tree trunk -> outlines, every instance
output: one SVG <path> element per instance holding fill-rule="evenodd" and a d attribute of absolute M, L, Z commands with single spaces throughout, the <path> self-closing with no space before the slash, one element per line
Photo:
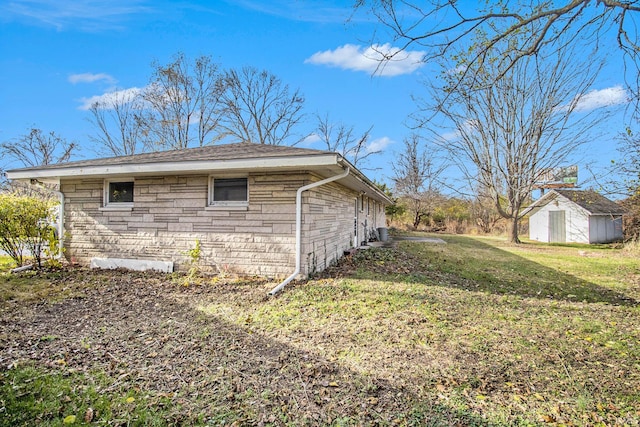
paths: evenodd
<path fill-rule="evenodd" d="M 413 223 L 413 228 L 417 230 L 422 218 L 422 216 L 420 212 L 416 212 Z"/>
<path fill-rule="evenodd" d="M 517 215 L 512 218 L 510 237 L 510 242 L 513 243 L 519 244 L 522 242 L 519 238 L 518 232 L 519 224 L 519 219 L 520 219 Z"/>

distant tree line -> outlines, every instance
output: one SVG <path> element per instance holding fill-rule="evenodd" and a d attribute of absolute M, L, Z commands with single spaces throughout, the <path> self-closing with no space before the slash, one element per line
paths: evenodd
<path fill-rule="evenodd" d="M 112 156 L 124 156 L 148 152 L 199 147 L 220 142 L 245 142 L 276 145 L 296 145 L 308 137 L 320 142 L 326 150 L 338 152 L 360 168 L 370 156 L 380 153 L 369 147 L 372 125 L 359 135 L 353 126 L 331 120 L 329 114 L 307 115 L 304 110 L 304 98 L 299 89 L 292 89 L 271 72 L 248 66 L 237 69 L 224 69 L 207 55 L 191 59 L 182 53 L 177 53 L 167 64 L 153 61 L 148 83 L 142 88 L 116 89 L 102 96 L 89 107 L 88 121 L 92 123 L 94 131 L 88 136 L 97 154 Z M 10 164 L 14 167 L 30 167 L 73 160 L 78 153 L 78 142 L 69 142 L 54 132 L 46 132 L 33 125 L 25 134 L 0 143 L 0 152 L 6 163 L 0 165 L 0 172 Z"/>

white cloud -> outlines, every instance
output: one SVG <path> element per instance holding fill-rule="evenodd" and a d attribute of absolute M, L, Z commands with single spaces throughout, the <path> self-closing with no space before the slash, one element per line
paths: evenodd
<path fill-rule="evenodd" d="M 143 4 L 147 0 L 75 0 L 71 1 L 49 0 L 18 0 L 16 1 L 9 1 L 0 6 L 0 13 L 4 20 L 24 20 L 41 25 L 53 27 L 59 31 L 67 29 L 86 31 L 97 31 L 121 28 L 121 22 L 131 18 L 133 14 L 148 13 L 151 9 Z"/>
<path fill-rule="evenodd" d="M 113 108 L 116 103 L 126 103 L 131 102 L 141 93 L 143 89 L 135 87 L 108 92 L 101 95 L 97 95 L 87 98 L 82 98 L 81 100 L 80 110 L 89 110 L 95 103 L 99 103 L 103 109 Z"/>
<path fill-rule="evenodd" d="M 578 97 L 575 111 L 579 111 L 588 112 L 603 107 L 625 104 L 629 102 L 630 97 L 626 90 L 621 85 L 616 86 L 599 90 L 593 90 Z"/>
<path fill-rule="evenodd" d="M 461 133 L 457 130 L 452 130 L 454 131 L 446 132 L 440 135 L 440 140 L 445 141 L 454 141 L 460 138 L 461 137 Z"/>
<path fill-rule="evenodd" d="M 74 84 L 81 83 L 91 83 L 102 80 L 110 84 L 115 84 L 116 80 L 111 76 L 105 73 L 100 73 L 96 74 L 90 73 L 82 73 L 80 74 L 74 74 L 70 75 L 68 79 L 70 83 Z"/>
<path fill-rule="evenodd" d="M 323 0 L 307 0 L 303 2 L 287 0 L 270 0 L 268 3 L 263 0 L 235 0 L 234 4 L 249 10 L 258 12 L 294 21 L 305 22 L 336 23 L 342 23 L 349 19 L 353 19 L 353 10 L 350 6 L 346 6 L 342 0 L 333 1 Z"/>
<path fill-rule="evenodd" d="M 379 138 L 372 141 L 367 145 L 366 149 L 367 153 L 377 152 L 381 152 L 382 151 L 388 146 L 394 143 L 394 141 L 388 137 L 384 136 L 386 137 Z"/>
<path fill-rule="evenodd" d="M 361 71 L 382 76 L 393 76 L 411 73 L 424 65 L 423 58 L 425 53 L 421 51 L 402 51 L 398 48 L 387 43 L 382 45 L 373 45 L 367 48 L 358 45 L 346 44 L 333 50 L 317 52 L 305 60 L 305 63 L 309 63 L 317 65 L 326 65 L 356 71 Z"/>
<path fill-rule="evenodd" d="M 462 123 L 462 129 L 453 129 L 447 132 L 443 133 L 439 136 L 439 140 L 443 142 L 451 142 L 455 141 L 459 139 L 465 134 L 477 132 L 478 126 L 477 121 L 469 119 Z"/>
<path fill-rule="evenodd" d="M 321 141 L 321 140 L 320 136 L 315 133 L 312 133 L 306 137 L 301 141 L 301 145 L 308 146 L 314 145 L 317 142 Z"/>

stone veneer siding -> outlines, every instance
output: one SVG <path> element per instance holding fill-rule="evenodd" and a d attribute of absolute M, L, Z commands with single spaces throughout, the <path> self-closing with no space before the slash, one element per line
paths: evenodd
<path fill-rule="evenodd" d="M 295 197 L 297 188 L 320 179 L 308 173 L 248 174 L 249 202 L 247 210 L 207 208 L 209 175 L 138 177 L 134 179 L 134 206 L 130 211 L 103 209 L 103 179 L 75 179 L 62 181 L 61 190 L 65 196 L 65 239 L 66 255 L 71 261 L 87 265 L 92 257 L 151 259 L 174 262 L 176 270 L 188 270 L 188 257 L 185 253 L 200 239 L 202 252 L 201 264 L 204 268 L 241 274 L 275 277 L 285 277 L 292 273 L 295 266 Z M 333 183 L 303 193 L 303 225 L 302 276 L 320 271 L 341 256 L 344 250 L 352 247 L 354 203 L 356 193 L 338 184 Z"/>
<path fill-rule="evenodd" d="M 385 226 L 384 210 L 381 204 L 364 197 L 365 205 L 361 211 L 361 199 L 359 194 L 336 183 L 331 183 L 308 191 L 303 204 L 303 225 L 302 270 L 307 275 L 324 270 L 342 256 L 344 251 L 355 246 L 354 235 L 354 224 L 356 209 L 358 209 L 358 225 L 359 241 L 363 242 L 365 234 L 364 227 L 365 219 L 369 229 Z"/>

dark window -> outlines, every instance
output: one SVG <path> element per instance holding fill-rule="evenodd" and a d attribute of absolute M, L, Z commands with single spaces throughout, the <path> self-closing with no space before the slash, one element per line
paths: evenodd
<path fill-rule="evenodd" d="M 247 178 L 224 178 L 226 179 L 217 178 L 213 180 L 213 202 L 244 202 L 248 201 L 248 191 Z"/>
<path fill-rule="evenodd" d="M 127 182 L 109 182 L 108 203 L 131 203 L 134 201 L 133 194 L 133 189 L 134 183 L 131 181 Z"/>

